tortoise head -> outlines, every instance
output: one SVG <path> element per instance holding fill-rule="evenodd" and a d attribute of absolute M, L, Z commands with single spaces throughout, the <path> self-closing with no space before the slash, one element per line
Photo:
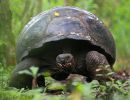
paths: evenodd
<path fill-rule="evenodd" d="M 72 54 L 68 53 L 62 53 L 64 54 L 60 54 L 56 57 L 56 61 L 57 67 L 63 70 L 68 70 L 68 71 L 72 70 L 72 68 L 74 65 L 74 58 Z"/>

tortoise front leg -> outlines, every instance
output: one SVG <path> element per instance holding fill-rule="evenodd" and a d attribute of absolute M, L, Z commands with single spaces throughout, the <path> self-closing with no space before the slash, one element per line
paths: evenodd
<path fill-rule="evenodd" d="M 96 51 L 91 51 L 86 54 L 86 58 L 85 61 L 86 59 L 86 63 L 88 74 L 86 75 L 87 77 L 87 81 L 93 81 L 91 80 L 96 79 L 100 81 L 104 79 L 104 77 L 103 76 L 99 77 L 95 75 L 98 74 L 103 74 L 103 75 L 108 73 L 109 71 L 107 70 L 111 70 L 110 66 L 105 56 L 102 54 Z M 108 66 L 110 67 L 105 67 Z"/>
<path fill-rule="evenodd" d="M 15 69 L 13 71 L 11 78 L 9 82 L 9 86 L 11 87 L 22 88 L 32 88 L 32 81 L 33 77 L 29 75 L 25 74 L 19 74 L 19 71 L 28 70 L 31 68 L 29 67 L 36 66 L 38 67 L 42 65 L 42 61 L 38 59 L 34 58 L 27 58 L 25 59 L 18 64 L 17 64 Z M 38 78 L 37 76 L 37 82 L 38 86 L 44 86 L 45 84 L 44 77 L 43 76 L 39 76 Z"/>

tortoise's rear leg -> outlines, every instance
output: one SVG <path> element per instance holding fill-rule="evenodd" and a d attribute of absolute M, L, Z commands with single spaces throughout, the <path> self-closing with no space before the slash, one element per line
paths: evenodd
<path fill-rule="evenodd" d="M 110 65 L 109 64 L 105 56 L 102 54 L 96 51 L 91 51 L 86 54 L 86 58 L 85 61 L 86 59 L 86 63 L 88 74 L 86 75 L 87 77 L 87 81 L 93 81 L 91 80 L 96 79 L 100 81 L 104 79 L 104 76 L 99 77 L 95 75 L 98 74 L 104 74 L 102 75 L 106 74 L 111 71 Z"/>
<path fill-rule="evenodd" d="M 31 68 L 29 67 L 35 66 L 40 67 L 42 65 L 42 61 L 38 59 L 32 58 L 27 58 L 23 60 L 23 61 L 16 65 L 16 67 L 13 71 L 11 78 L 9 82 L 9 86 L 19 88 L 32 88 L 32 81 L 33 77 L 29 75 L 25 74 L 19 74 L 19 71 L 28 70 Z M 44 77 L 43 76 L 39 76 L 38 78 L 37 76 L 37 80 L 36 78 L 38 86 L 40 86 L 40 87 L 45 85 Z"/>

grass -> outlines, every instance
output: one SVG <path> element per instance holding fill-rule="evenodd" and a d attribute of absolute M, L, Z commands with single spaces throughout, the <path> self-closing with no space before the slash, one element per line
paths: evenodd
<path fill-rule="evenodd" d="M 35 87 L 35 88 L 31 90 L 19 89 L 8 87 L 8 81 L 12 68 L 13 67 L 8 67 L 5 69 L 1 64 L 0 69 L 0 100 L 130 100 L 130 80 L 123 81 L 119 80 L 111 79 L 111 81 L 105 82 L 104 82 L 101 84 L 99 84 L 99 82 L 95 80 L 94 80 L 90 83 L 86 83 L 88 82 L 84 81 L 82 76 L 76 76 L 65 81 L 60 82 L 53 79 L 49 77 L 46 77 L 46 86 L 42 88 Z M 53 90 L 56 90 L 54 93 Z M 35 76 L 34 73 L 33 75 Z"/>

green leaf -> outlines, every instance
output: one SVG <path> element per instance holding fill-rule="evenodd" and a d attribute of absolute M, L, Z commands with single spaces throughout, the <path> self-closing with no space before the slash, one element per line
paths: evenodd
<path fill-rule="evenodd" d="M 32 76 L 32 73 L 28 70 L 25 70 L 17 72 L 20 74 L 24 74 Z"/>
<path fill-rule="evenodd" d="M 32 73 L 32 76 L 35 77 L 37 76 L 39 68 L 37 67 L 32 66 L 30 69 Z"/>
<path fill-rule="evenodd" d="M 56 82 L 55 83 L 48 85 L 47 89 L 52 90 L 60 90 L 58 89 L 62 90 L 60 89 L 64 90 L 65 87 L 66 86 L 60 83 Z"/>
<path fill-rule="evenodd" d="M 52 75 L 51 74 L 50 71 L 45 71 L 44 73 L 43 71 L 43 76 L 47 77 Z"/>

